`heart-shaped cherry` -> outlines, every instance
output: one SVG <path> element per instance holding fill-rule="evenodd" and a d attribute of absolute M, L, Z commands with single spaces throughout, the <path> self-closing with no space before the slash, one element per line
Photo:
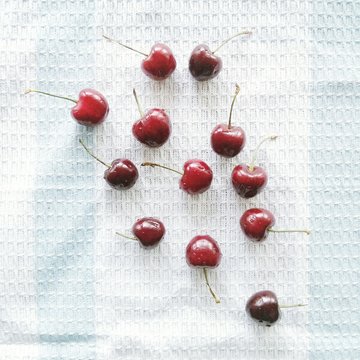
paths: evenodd
<path fill-rule="evenodd" d="M 133 92 L 138 108 L 141 118 L 134 123 L 132 129 L 133 134 L 137 140 L 146 145 L 154 148 L 162 146 L 168 139 L 170 135 L 171 131 L 171 126 L 169 118 L 164 109 L 154 108 L 149 110 L 144 114 L 141 108 L 135 89 L 134 88 Z"/>
<path fill-rule="evenodd" d="M 219 266 L 222 256 L 220 248 L 217 242 L 213 238 L 208 235 L 198 235 L 193 238 L 188 244 L 186 248 L 186 259 L 187 263 L 190 267 L 203 268 L 204 275 L 207 286 L 216 303 L 220 303 L 220 300 L 214 292 L 211 287 L 208 280 L 207 269 L 210 268 L 215 268 Z"/>
<path fill-rule="evenodd" d="M 232 178 L 232 183 L 235 190 L 242 198 L 249 198 L 253 197 L 259 193 L 266 186 L 268 179 L 267 173 L 263 168 L 259 166 L 255 166 L 257 156 L 259 149 L 264 142 L 268 140 L 273 140 L 277 138 L 277 136 L 273 135 L 262 140 L 258 145 L 254 152 L 254 154 L 250 165 L 242 164 L 237 165 L 233 170 L 231 178 Z"/>
<path fill-rule="evenodd" d="M 137 220 L 134 224 L 132 228 L 132 232 L 135 237 L 132 237 L 116 232 L 117 235 L 133 240 L 138 240 L 142 247 L 149 249 L 154 247 L 159 244 L 159 243 L 163 238 L 165 234 L 165 227 L 161 221 L 155 218 L 150 217 L 146 217 Z"/>
<path fill-rule="evenodd" d="M 243 31 L 231 37 L 226 40 L 212 52 L 207 45 L 202 44 L 195 47 L 191 54 L 189 62 L 189 68 L 190 72 L 195 79 L 199 81 L 203 81 L 212 79 L 218 75 L 222 68 L 222 62 L 221 58 L 215 55 L 218 50 L 227 43 L 234 38 L 241 35 L 249 35 L 252 33 L 248 31 Z"/>
<path fill-rule="evenodd" d="M 187 193 L 193 195 L 202 193 L 209 189 L 213 178 L 213 174 L 211 169 L 204 161 L 197 159 L 193 159 L 186 161 L 183 167 L 183 174 L 179 171 L 173 169 L 156 163 L 149 162 L 145 162 L 140 165 L 145 166 L 158 167 L 175 172 L 181 176 L 179 184 L 181 189 Z"/>
<path fill-rule="evenodd" d="M 279 305 L 277 297 L 275 293 L 267 290 L 257 292 L 251 296 L 248 300 L 246 304 L 246 311 L 248 315 L 256 321 L 265 326 L 269 327 L 277 321 L 281 317 L 281 313 L 280 308 L 288 308 L 306 306 L 305 304 L 287 305 Z"/>
<path fill-rule="evenodd" d="M 301 229 L 274 229 L 272 228 L 275 223 L 275 218 L 273 214 L 269 211 L 265 209 L 259 208 L 253 208 L 245 211 L 240 219 L 240 225 L 242 230 L 249 239 L 255 242 L 259 242 L 265 240 L 269 232 L 297 232 L 306 233 L 307 235 L 311 234 L 309 230 Z"/>
<path fill-rule="evenodd" d="M 126 190 L 131 188 L 136 182 L 138 178 L 138 171 L 135 165 L 130 160 L 126 159 L 115 159 L 110 165 L 101 160 L 92 153 L 80 138 L 79 141 L 89 155 L 102 164 L 107 167 L 104 173 L 104 178 L 109 185 L 113 188 L 117 190 Z"/>
<path fill-rule="evenodd" d="M 176 67 L 176 61 L 174 56 L 171 50 L 167 45 L 159 43 L 154 44 L 149 54 L 139 51 L 120 42 L 103 35 L 103 37 L 109 41 L 114 42 L 126 48 L 136 52 L 146 57 L 142 62 L 141 67 L 143 72 L 149 77 L 154 80 L 163 80 L 169 77 L 174 71 Z"/>
<path fill-rule="evenodd" d="M 53 97 L 67 100 L 75 103 L 76 104 L 71 110 L 71 114 L 74 119 L 80 124 L 86 126 L 93 126 L 101 124 L 106 118 L 108 114 L 109 110 L 109 106 L 107 101 L 103 95 L 97 91 L 93 89 L 84 89 L 80 91 L 78 100 L 41 91 L 32 89 L 25 90 L 25 94 L 32 93 L 38 93 Z"/>
<path fill-rule="evenodd" d="M 236 98 L 240 91 L 240 87 L 236 84 L 235 94 L 232 101 L 230 111 L 229 117 L 228 124 L 218 124 L 213 130 L 211 134 L 211 145 L 213 150 L 218 154 L 225 157 L 230 158 L 236 156 L 242 150 L 245 145 L 246 138 L 245 133 L 241 127 L 237 126 L 232 126 L 231 121 L 233 108 Z"/>

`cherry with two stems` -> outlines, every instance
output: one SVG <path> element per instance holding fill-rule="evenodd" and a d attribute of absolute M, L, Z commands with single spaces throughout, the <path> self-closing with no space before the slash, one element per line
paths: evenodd
<path fill-rule="evenodd" d="M 199 81 L 203 81 L 212 79 L 218 75 L 222 68 L 222 61 L 220 57 L 215 54 L 218 50 L 230 41 L 236 37 L 244 35 L 250 35 L 253 33 L 249 31 L 242 31 L 232 36 L 223 42 L 212 52 L 207 45 L 203 44 L 196 46 L 192 52 L 189 61 L 189 70 L 191 74 L 195 79 Z"/>
<path fill-rule="evenodd" d="M 144 73 L 149 77 L 154 80 L 160 81 L 165 79 L 169 77 L 174 71 L 176 67 L 176 61 L 174 56 L 171 50 L 167 45 L 160 43 L 155 43 L 151 49 L 149 54 L 142 52 L 124 44 L 116 40 L 103 35 L 106 40 L 116 43 L 141 55 L 145 57 L 141 64 L 141 68 Z"/>
<path fill-rule="evenodd" d="M 111 165 L 106 163 L 93 154 L 84 143 L 80 138 L 79 140 L 80 144 L 81 144 L 89 155 L 102 164 L 107 168 L 104 173 L 104 178 L 109 185 L 113 188 L 117 190 L 125 190 L 129 189 L 134 186 L 138 178 L 138 172 L 137 168 L 134 163 L 127 159 L 120 158 L 112 161 Z"/>
<path fill-rule="evenodd" d="M 235 101 L 240 91 L 240 87 L 237 83 L 236 86 L 235 93 L 232 101 L 229 115 L 228 124 L 218 124 L 213 130 L 211 134 L 211 145 L 213 150 L 218 154 L 225 157 L 230 158 L 236 156 L 244 148 L 246 140 L 245 132 L 241 127 L 237 126 L 233 126 L 231 122 L 232 118 L 232 114 Z"/>
<path fill-rule="evenodd" d="M 239 164 L 233 169 L 231 177 L 233 186 L 235 190 L 241 197 L 246 199 L 251 198 L 255 196 L 263 190 L 267 184 L 268 178 L 267 171 L 266 173 L 265 169 L 259 166 L 255 166 L 259 149 L 263 143 L 269 140 L 274 140 L 279 136 L 273 135 L 263 139 L 258 145 L 255 150 L 251 161 L 249 165 L 245 164 Z"/>
<path fill-rule="evenodd" d="M 78 100 L 63 96 L 53 94 L 39 90 L 29 89 L 25 90 L 25 94 L 32 93 L 37 93 L 45 95 L 70 101 L 76 104 L 71 110 L 71 114 L 74 119 L 80 124 L 86 126 L 93 126 L 98 125 L 105 121 L 109 111 L 109 106 L 107 101 L 105 97 L 99 92 L 93 89 L 88 88 L 80 91 Z"/>

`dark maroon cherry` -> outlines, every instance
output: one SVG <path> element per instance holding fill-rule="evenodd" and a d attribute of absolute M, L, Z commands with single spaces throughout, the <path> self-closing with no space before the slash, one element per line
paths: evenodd
<path fill-rule="evenodd" d="M 228 124 L 218 124 L 213 130 L 211 134 L 211 145 L 213 150 L 218 154 L 225 157 L 230 158 L 236 156 L 244 148 L 246 139 L 245 133 L 241 127 L 237 126 L 232 126 L 231 121 L 233 108 L 236 98 L 240 91 L 240 88 L 238 84 L 236 84 L 235 94 L 232 101 L 229 115 Z"/>
<path fill-rule="evenodd" d="M 263 190 L 267 183 L 268 179 L 267 173 L 262 167 L 254 165 L 256 161 L 259 149 L 264 142 L 268 140 L 273 140 L 277 138 L 277 136 L 273 135 L 262 140 L 258 145 L 254 152 L 253 158 L 250 165 L 242 164 L 237 165 L 233 170 L 231 178 L 232 178 L 232 183 L 235 190 L 242 198 L 249 198 L 253 197 Z"/>
<path fill-rule="evenodd" d="M 159 167 L 175 172 L 182 176 L 179 183 L 181 189 L 187 193 L 193 195 L 202 193 L 209 189 L 213 178 L 213 174 L 211 169 L 204 161 L 197 159 L 191 159 L 184 163 L 183 170 L 183 174 L 179 171 L 170 168 L 162 165 L 150 162 L 146 162 L 140 165 L 143 166 Z"/>
<path fill-rule="evenodd" d="M 149 77 L 154 80 L 163 80 L 169 77 L 174 71 L 176 67 L 176 61 L 174 56 L 171 50 L 167 45 L 159 43 L 154 44 L 149 54 L 144 53 L 126 45 L 118 41 L 103 35 L 104 38 L 112 42 L 114 42 L 126 48 L 136 52 L 146 57 L 142 62 L 141 67 L 142 71 Z"/>
<path fill-rule="evenodd" d="M 217 242 L 213 238 L 208 235 L 198 235 L 191 240 L 187 246 L 186 251 L 186 258 L 187 264 L 191 267 L 202 268 L 204 273 L 206 284 L 216 303 L 219 303 L 220 301 L 210 286 L 208 279 L 207 270 L 209 268 L 215 268 L 219 266 L 222 256 L 220 248 Z"/>
<path fill-rule="evenodd" d="M 134 88 L 133 92 L 138 108 L 141 118 L 134 123 L 132 129 L 133 134 L 137 140 L 146 145 L 150 147 L 159 147 L 163 145 L 168 139 L 170 135 L 171 131 L 171 126 L 169 118 L 165 111 L 162 109 L 157 108 L 153 108 L 149 110 L 144 114 L 141 108 L 135 89 Z"/>
<path fill-rule="evenodd" d="M 252 33 L 248 31 L 244 31 L 237 34 L 224 41 L 224 42 L 213 51 L 206 45 L 202 44 L 195 47 L 191 54 L 189 62 L 189 70 L 191 74 L 196 80 L 201 81 L 210 80 L 218 75 L 222 68 L 222 59 L 214 54 L 224 45 L 234 38 L 241 35 L 249 35 Z"/>
<path fill-rule="evenodd" d="M 102 164 L 107 167 L 104 173 L 104 178 L 109 185 L 113 188 L 117 190 L 126 190 L 131 188 L 136 182 L 138 178 L 138 171 L 135 165 L 130 160 L 126 159 L 115 159 L 110 165 L 101 160 L 92 153 L 83 142 L 81 139 L 79 141 L 89 155 Z"/>
<path fill-rule="evenodd" d="M 241 228 L 244 233 L 249 239 L 253 241 L 258 242 L 265 240 L 268 235 L 268 232 L 300 232 L 310 234 L 310 230 L 294 229 L 285 230 L 281 229 L 274 229 L 272 228 L 275 223 L 275 218 L 271 212 L 265 209 L 257 208 L 253 208 L 245 211 L 240 219 L 240 224 Z"/>

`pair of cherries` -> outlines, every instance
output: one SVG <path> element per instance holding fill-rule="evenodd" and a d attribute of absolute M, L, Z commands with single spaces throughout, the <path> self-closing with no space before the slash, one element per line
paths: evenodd
<path fill-rule="evenodd" d="M 152 47 L 149 54 L 142 52 L 120 42 L 103 35 L 103 37 L 109 41 L 114 42 L 145 57 L 141 64 L 142 71 L 150 78 L 157 81 L 164 80 L 170 76 L 175 71 L 177 63 L 171 50 L 167 45 L 160 43 L 155 43 Z M 234 38 L 238 36 L 252 34 L 248 31 L 244 31 L 234 35 L 223 42 L 213 51 L 206 45 L 202 44 L 195 47 L 191 54 L 189 61 L 189 71 L 194 78 L 199 81 L 203 81 L 212 79 L 218 75 L 222 68 L 222 61 L 220 57 L 215 54 L 219 49 Z"/>

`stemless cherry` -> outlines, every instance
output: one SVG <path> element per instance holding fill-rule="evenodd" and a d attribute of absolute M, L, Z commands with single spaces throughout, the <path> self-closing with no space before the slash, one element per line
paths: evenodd
<path fill-rule="evenodd" d="M 143 72 L 149 77 L 154 80 L 163 80 L 169 77 L 174 71 L 176 67 L 176 61 L 174 56 L 171 50 L 167 45 L 160 43 L 155 43 L 151 49 L 149 54 L 139 51 L 120 42 L 103 35 L 106 40 L 116 43 L 141 55 L 145 56 L 145 58 L 142 62 L 141 67 Z"/>
<path fill-rule="evenodd" d="M 223 46 L 234 38 L 238 36 L 245 35 L 249 35 L 253 34 L 249 31 L 244 31 L 234 35 L 223 42 L 213 51 L 206 45 L 202 44 L 195 47 L 191 54 L 189 61 L 189 70 L 191 74 L 195 79 L 199 81 L 203 81 L 212 79 L 218 75 L 222 68 L 222 61 L 220 57 L 214 54 Z"/>
<path fill-rule="evenodd" d="M 79 139 L 80 144 L 81 144 L 89 155 L 102 164 L 107 167 L 104 173 L 104 178 L 109 185 L 113 188 L 117 190 L 125 190 L 129 189 L 134 186 L 138 178 L 138 171 L 135 165 L 130 160 L 126 159 L 114 159 L 110 165 L 101 160 L 90 151 L 81 139 Z"/>
<path fill-rule="evenodd" d="M 231 177 L 233 186 L 236 192 L 243 198 L 250 198 L 255 196 L 264 189 L 267 184 L 268 179 L 267 172 L 263 168 L 259 166 L 255 166 L 256 161 L 258 152 L 261 146 L 265 141 L 270 140 L 274 140 L 278 137 L 276 135 L 272 135 L 272 136 L 264 138 L 258 145 L 254 152 L 252 160 L 250 165 L 240 164 L 234 167 Z"/>
<path fill-rule="evenodd" d="M 247 237 L 251 240 L 255 242 L 259 242 L 265 240 L 267 237 L 269 232 L 287 232 L 291 233 L 296 232 L 305 233 L 309 235 L 311 231 L 304 229 L 273 229 L 273 225 L 275 224 L 275 218 L 273 214 L 269 211 L 265 209 L 259 208 L 253 208 L 245 211 L 240 219 L 240 225 L 242 230 Z"/>
<path fill-rule="evenodd" d="M 234 96 L 232 101 L 229 115 L 228 124 L 220 124 L 216 125 L 211 134 L 211 145 L 213 150 L 218 154 L 225 157 L 230 158 L 236 156 L 244 148 L 246 139 L 245 133 L 241 127 L 237 126 L 232 126 L 231 122 L 233 109 L 236 98 L 240 91 L 240 88 L 238 84 L 236 84 L 236 88 Z"/>
<path fill-rule="evenodd" d="M 108 114 L 109 110 L 109 106 L 107 101 L 103 95 L 99 92 L 93 89 L 86 88 L 80 91 L 78 100 L 73 99 L 68 97 L 56 95 L 38 90 L 30 89 L 26 90 L 24 94 L 33 93 L 38 93 L 49 96 L 66 100 L 70 101 L 76 104 L 71 110 L 71 114 L 74 119 L 81 125 L 88 126 L 93 126 L 101 124 L 106 118 Z"/>
<path fill-rule="evenodd" d="M 187 263 L 190 267 L 201 268 L 203 269 L 206 284 L 210 292 L 216 303 L 220 303 L 220 299 L 218 297 L 212 289 L 209 283 L 208 279 L 207 268 L 215 268 L 219 266 L 222 256 L 220 248 L 217 242 L 213 238 L 208 235 L 198 235 L 193 238 L 188 244 L 186 250 L 186 259 Z"/>
<path fill-rule="evenodd" d="M 179 171 L 173 169 L 156 163 L 148 162 L 142 163 L 141 166 L 147 166 L 165 168 L 163 169 L 170 170 L 182 176 L 179 183 L 181 189 L 187 193 L 193 195 L 202 193 L 209 189 L 213 178 L 213 174 L 211 169 L 204 161 L 197 159 L 192 159 L 184 163 L 183 169 L 183 173 Z"/>

